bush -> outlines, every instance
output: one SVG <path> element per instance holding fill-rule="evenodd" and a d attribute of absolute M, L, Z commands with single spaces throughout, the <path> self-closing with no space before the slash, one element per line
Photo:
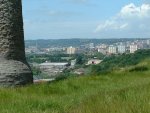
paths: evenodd
<path fill-rule="evenodd" d="M 129 72 L 134 72 L 141 71 L 139 72 L 144 71 L 148 71 L 148 67 L 144 66 L 137 66 L 129 70 Z"/>
<path fill-rule="evenodd" d="M 58 75 L 55 79 L 57 81 L 63 80 L 67 79 L 70 75 L 69 73 L 62 73 Z"/>

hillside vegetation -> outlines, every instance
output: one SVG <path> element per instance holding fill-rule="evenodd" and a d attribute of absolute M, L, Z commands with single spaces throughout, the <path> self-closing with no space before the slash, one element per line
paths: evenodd
<path fill-rule="evenodd" d="M 141 60 L 134 65 L 129 65 L 122 68 L 114 69 L 107 73 L 102 73 L 89 76 L 75 77 L 70 77 L 67 79 L 60 81 L 56 81 L 51 83 L 43 84 L 38 84 L 24 87 L 12 88 L 0 88 L 0 113 L 150 113 L 150 58 L 146 57 Z M 141 67 L 145 67 L 147 69 L 141 69 Z"/>
<path fill-rule="evenodd" d="M 117 55 L 110 56 L 105 58 L 102 63 L 98 65 L 92 66 L 92 72 L 97 74 L 97 73 L 99 74 L 105 72 L 105 73 L 107 72 L 111 72 L 113 70 L 118 70 L 119 68 L 123 68 L 131 66 L 134 66 L 141 62 L 145 59 L 146 59 L 150 58 L 150 49 L 146 49 L 148 50 L 139 50 L 137 51 L 133 54 L 124 54 L 116 56 Z"/>

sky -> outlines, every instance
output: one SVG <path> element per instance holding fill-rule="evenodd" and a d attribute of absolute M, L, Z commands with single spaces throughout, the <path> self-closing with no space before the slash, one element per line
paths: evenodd
<path fill-rule="evenodd" d="M 85 38 L 83 39 L 90 38 L 104 39 L 107 38 L 150 38 L 150 4 L 150 0 L 22 0 L 23 8 L 24 29 L 25 35 L 25 39 L 58 39 Z"/>

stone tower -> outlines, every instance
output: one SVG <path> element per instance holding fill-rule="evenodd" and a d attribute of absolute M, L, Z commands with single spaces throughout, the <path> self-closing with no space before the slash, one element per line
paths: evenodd
<path fill-rule="evenodd" d="M 22 8 L 22 4 L 21 0 L 0 0 L 0 87 L 11 86 L 24 85 L 29 84 L 33 82 L 33 78 L 31 70 L 27 62 L 26 62 L 24 46 L 24 36 L 23 27 Z"/>

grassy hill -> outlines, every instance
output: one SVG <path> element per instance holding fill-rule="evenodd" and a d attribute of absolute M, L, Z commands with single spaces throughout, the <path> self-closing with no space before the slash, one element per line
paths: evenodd
<path fill-rule="evenodd" d="M 116 55 L 111 56 L 107 57 L 103 60 L 103 62 L 98 65 L 96 65 L 92 66 L 92 72 L 97 74 L 98 72 L 99 74 L 102 73 L 111 72 L 113 70 L 118 70 L 119 68 L 123 68 L 131 66 L 134 66 L 141 62 L 145 59 L 146 59 L 150 58 L 150 49 L 146 49 L 148 50 L 139 50 L 137 51 L 133 54 L 124 54 L 116 56 Z"/>
<path fill-rule="evenodd" d="M 139 63 L 133 66 L 129 66 L 115 70 L 108 73 L 88 76 L 76 77 L 71 77 L 67 79 L 61 81 L 57 81 L 52 83 L 32 85 L 30 86 L 14 88 L 0 88 L 0 113 L 150 113 L 150 60 L 149 58 L 139 62 Z M 139 70 L 138 66 L 139 67 L 144 67 L 148 68 L 145 70 Z"/>

